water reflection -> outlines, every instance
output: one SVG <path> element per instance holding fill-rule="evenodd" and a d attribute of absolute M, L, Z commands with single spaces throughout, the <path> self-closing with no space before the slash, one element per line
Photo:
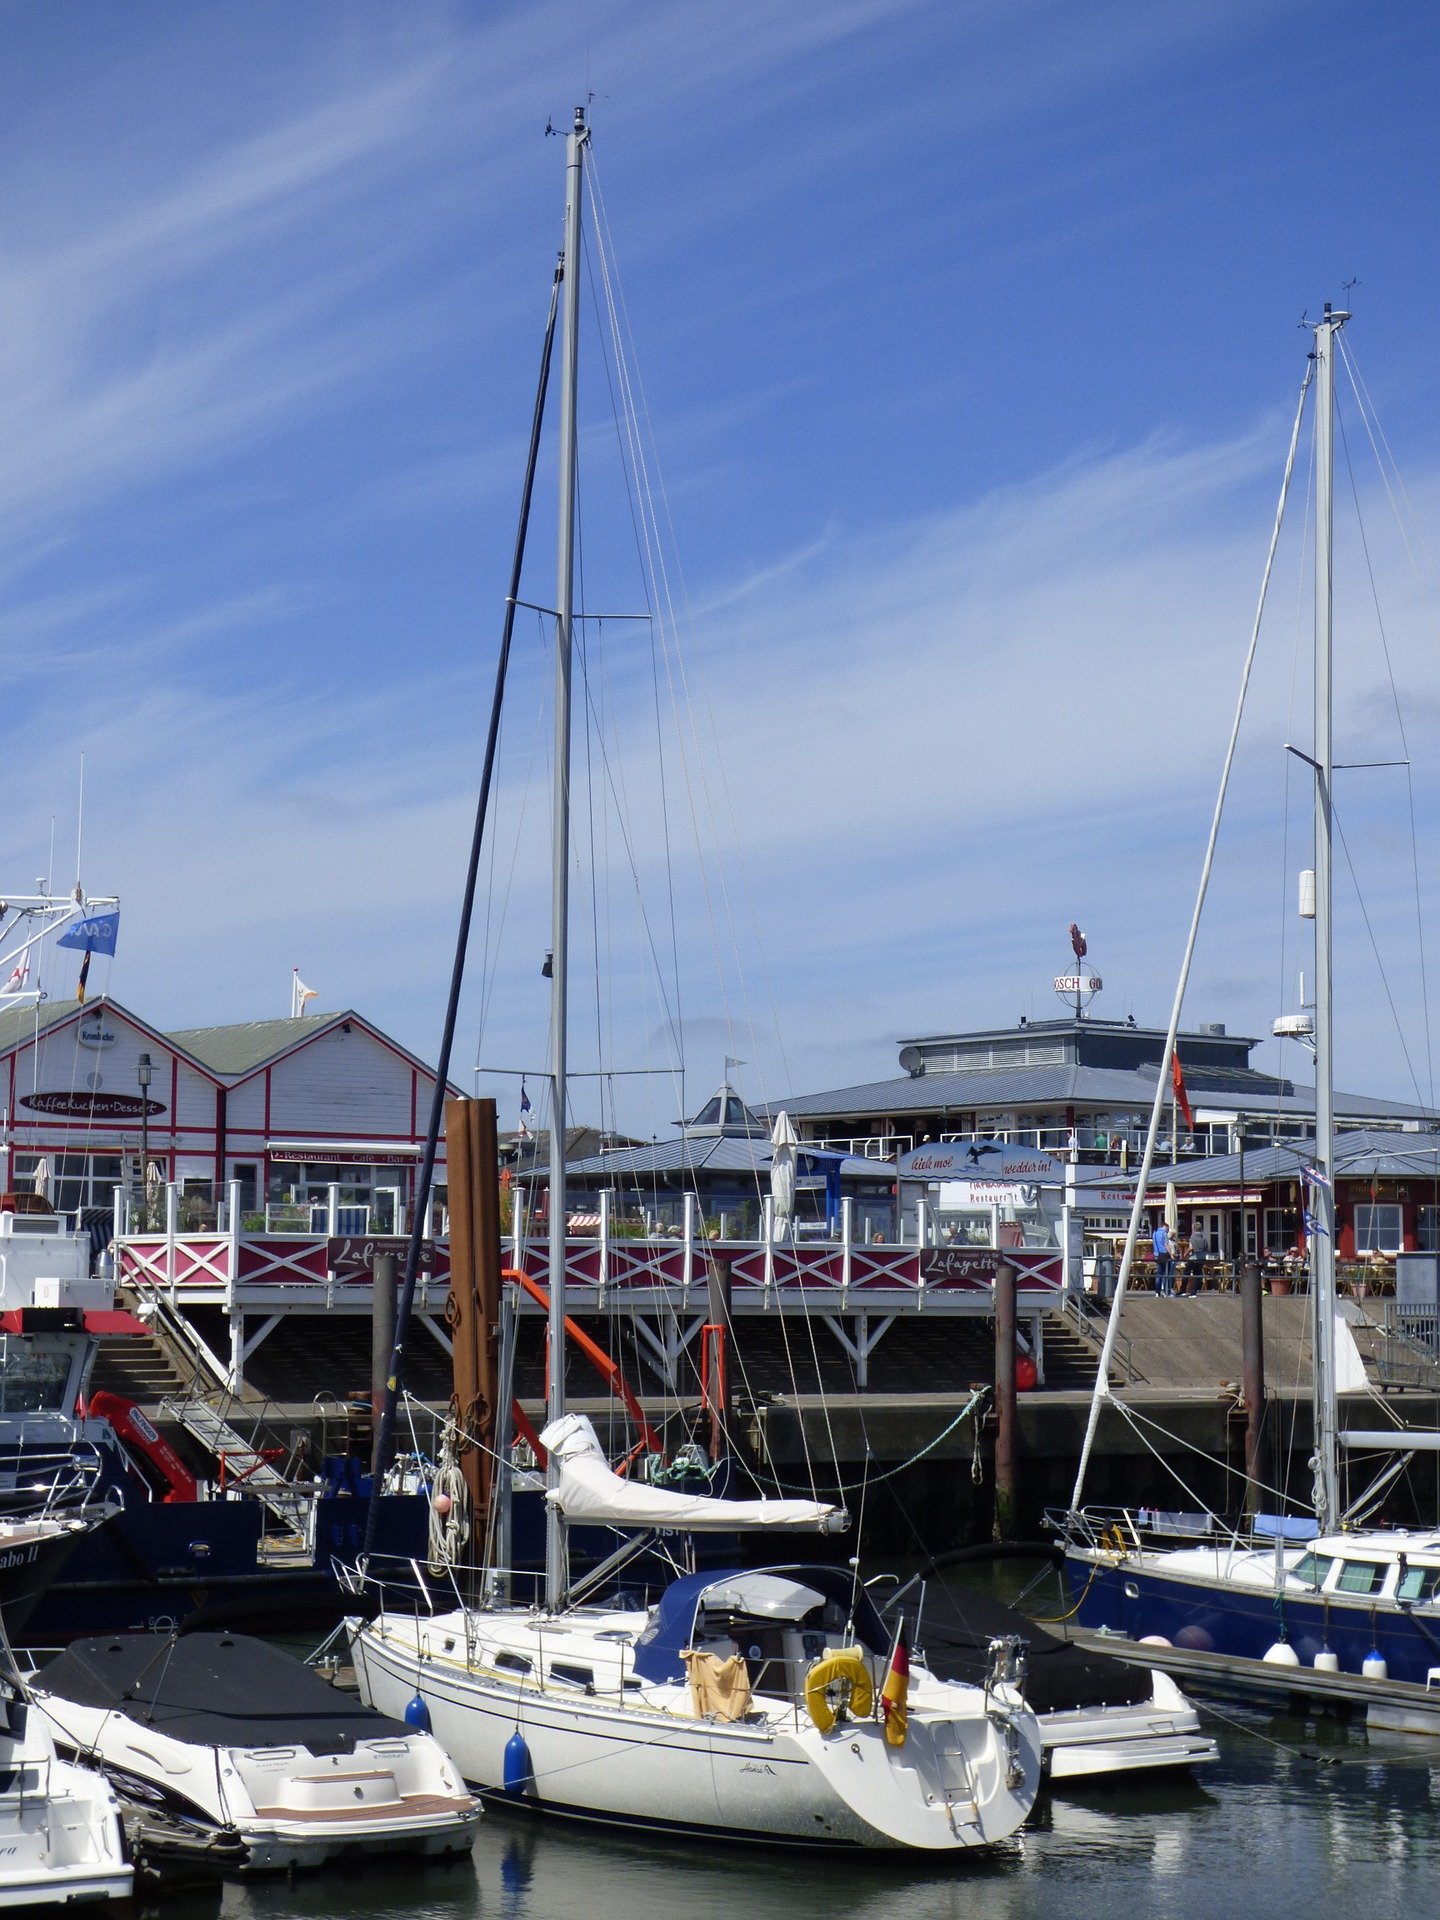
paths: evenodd
<path fill-rule="evenodd" d="M 1323 1914 L 1326 1920 L 1373 1920 L 1376 1913 L 1434 1911 L 1435 1874 L 1440 1865 L 1440 1755 L 1425 1746 L 1379 1757 L 1360 1729 L 1329 1729 L 1336 1766 L 1321 1763 L 1315 1730 L 1254 1716 L 1254 1728 L 1223 1727 L 1221 1763 L 1202 1777 L 1090 1786 L 1045 1799 L 1025 1833 L 994 1853 L 931 1861 L 909 1855 L 837 1856 L 791 1854 L 709 1841 L 650 1844 L 502 1813 L 487 1816 L 470 1861 L 447 1867 L 381 1857 L 359 1869 L 226 1886 L 219 1894 L 172 1897 L 153 1911 L 162 1920 L 562 1920 L 809 1920 L 1116 1920 L 1133 1915 Z"/>
<path fill-rule="evenodd" d="M 1331 1719 L 1308 1723 L 1226 1702 L 1209 1719 L 1222 1753 L 1218 1764 L 1195 1775 L 1070 1786 L 1042 1800 L 1025 1832 L 995 1852 L 930 1860 L 906 1854 L 835 1856 L 791 1853 L 708 1841 L 652 1843 L 503 1813 L 486 1815 L 470 1861 L 448 1864 L 382 1857 L 355 1868 L 242 1884 L 137 1903 L 140 1920 L 813 1920 L 1139 1920 L 1244 1915 L 1349 1920 L 1434 1912 L 1440 1859 L 1440 1740 L 1368 1733 L 1362 1723 Z M 1005 1566 L 988 1576 L 996 1589 L 1019 1585 L 1034 1571 Z"/>

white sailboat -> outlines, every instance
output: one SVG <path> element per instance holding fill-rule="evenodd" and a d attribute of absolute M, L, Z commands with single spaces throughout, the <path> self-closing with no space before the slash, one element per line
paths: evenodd
<path fill-rule="evenodd" d="M 1025 1820 L 1039 1784 L 1037 1724 L 1022 1700 L 1017 1648 L 999 1644 L 984 1686 L 957 1688 L 912 1668 L 906 1694 L 895 1646 L 853 1569 L 791 1565 L 680 1577 L 651 1609 L 587 1604 L 597 1578 L 572 1588 L 567 1569 L 567 1521 L 673 1533 L 841 1529 L 848 1517 L 821 1501 L 699 1499 L 615 1477 L 588 1423 L 565 1412 L 563 1364 L 549 1370 L 546 1601 L 537 1607 L 467 1606 L 421 1615 L 386 1611 L 350 1627 L 356 1674 L 364 1698 L 398 1716 L 420 1701 L 436 1734 L 473 1786 L 543 1812 L 626 1827 L 779 1843 L 956 1851 L 1005 1839 Z M 549 1305 L 552 1352 L 565 1351 L 570 676 L 574 578 L 577 343 L 582 182 L 590 131 L 580 110 L 567 140 L 556 636 L 555 797 L 553 824 Z"/>
<path fill-rule="evenodd" d="M 1313 1345 L 1313 1527 L 1275 1524 L 1273 1536 L 1262 1538 L 1213 1525 L 1208 1539 L 1179 1547 L 1134 1511 L 1081 1508 L 1085 1474 L 1101 1407 L 1110 1395 L 1108 1369 L 1153 1157 L 1160 1109 L 1225 792 L 1224 778 L 1177 994 L 1119 1282 L 1098 1372 L 1086 1440 L 1069 1513 L 1059 1517 L 1081 1625 L 1141 1639 L 1151 1635 L 1190 1650 L 1429 1685 L 1440 1672 L 1440 1531 L 1365 1530 L 1362 1522 L 1407 1455 L 1440 1451 L 1440 1432 L 1342 1429 L 1340 1424 L 1335 1269 L 1335 1131 L 1333 1098 L 1332 721 L 1334 385 L 1339 333 L 1350 316 L 1327 305 L 1314 333 L 1316 444 L 1313 754 L 1300 754 L 1314 775 L 1316 1137 L 1306 1180 Z M 1344 1448 L 1397 1456 L 1349 1507 L 1342 1506 L 1340 1460 Z M 1399 1712 L 1404 1723 L 1440 1731 L 1440 1714 L 1391 1704 L 1371 1708 L 1372 1718 Z M 1305 401 L 1303 388 L 1274 535 L 1278 537 Z"/>

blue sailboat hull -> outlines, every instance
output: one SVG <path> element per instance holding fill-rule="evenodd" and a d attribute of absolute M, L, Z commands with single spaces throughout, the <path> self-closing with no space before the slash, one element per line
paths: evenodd
<path fill-rule="evenodd" d="M 1425 1685 L 1429 1670 L 1440 1668 L 1440 1618 L 1424 1619 L 1416 1612 L 1362 1598 L 1276 1596 L 1269 1591 L 1174 1577 L 1138 1564 L 1095 1564 L 1079 1556 L 1067 1556 L 1066 1571 L 1078 1625 L 1092 1631 L 1109 1631 L 1136 1640 L 1159 1635 L 1178 1648 L 1258 1660 L 1282 1637 L 1294 1648 L 1302 1667 L 1312 1666 L 1316 1654 L 1327 1647 L 1336 1654 L 1342 1671 L 1359 1675 L 1365 1658 L 1375 1649 L 1387 1660 L 1388 1678 Z"/>

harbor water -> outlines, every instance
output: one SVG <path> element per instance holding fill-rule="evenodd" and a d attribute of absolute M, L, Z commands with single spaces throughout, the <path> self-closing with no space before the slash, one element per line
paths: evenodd
<path fill-rule="evenodd" d="M 904 1854 L 841 1857 L 704 1843 L 655 1845 L 500 1813 L 484 1820 L 470 1860 L 446 1867 L 395 1858 L 316 1874 L 241 1883 L 136 1902 L 142 1912 L 174 1920 L 598 1920 L 807 1920 L 814 1916 L 853 1916 L 855 1920 L 1145 1920 L 1149 1917 L 1368 1920 L 1384 1915 L 1426 1916 L 1440 1911 L 1440 1742 L 1382 1742 L 1359 1727 L 1279 1721 L 1226 1704 L 1224 1721 L 1212 1721 L 1221 1761 L 1195 1777 L 1045 1796 L 1031 1823 L 1011 1842 L 989 1853 L 931 1862 Z"/>
<path fill-rule="evenodd" d="M 521 1920 L 804 1920 L 834 1915 L 866 1920 L 1179 1920 L 1291 1920 L 1376 1920 L 1379 1915 L 1440 1915 L 1440 1739 L 1372 1733 L 1360 1721 L 1292 1719 L 1226 1700 L 1201 1704 L 1203 1723 L 1220 1748 L 1219 1762 L 1194 1772 L 1043 1791 L 1032 1819 L 1015 1839 L 993 1850 L 932 1860 L 906 1853 L 832 1855 L 704 1841 L 654 1842 L 501 1810 L 486 1814 L 469 1860 L 447 1865 L 393 1857 L 323 1872 L 138 1898 L 145 1920 Z M 1065 1607 L 1059 1579 L 1032 1561 L 966 1567 L 929 1583 L 926 1605 L 940 1619 L 973 1590 L 1051 1618 Z"/>

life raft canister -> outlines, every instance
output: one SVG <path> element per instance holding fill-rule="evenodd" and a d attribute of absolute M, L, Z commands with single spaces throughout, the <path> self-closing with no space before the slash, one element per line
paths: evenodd
<path fill-rule="evenodd" d="M 820 1658 L 807 1672 L 805 1686 L 805 1703 L 813 1724 L 822 1735 L 828 1733 L 836 1723 L 837 1713 L 827 1697 L 827 1689 L 838 1682 L 848 1682 L 850 1688 L 848 1711 L 857 1719 L 868 1718 L 873 1710 L 874 1688 L 869 1670 L 858 1648 L 846 1648 L 833 1651 Z"/>

